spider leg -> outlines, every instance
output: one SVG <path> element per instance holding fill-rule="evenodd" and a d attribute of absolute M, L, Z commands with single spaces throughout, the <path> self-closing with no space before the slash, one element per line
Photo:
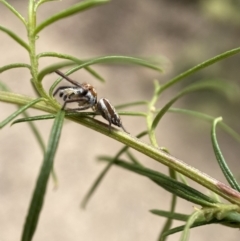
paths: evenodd
<path fill-rule="evenodd" d="M 71 86 L 63 86 L 59 87 L 54 91 L 53 96 L 54 96 L 61 90 L 68 89 L 66 88 L 71 88 Z"/>
<path fill-rule="evenodd" d="M 80 87 L 82 87 L 82 85 L 78 83 L 78 82 L 73 80 L 60 71 L 58 70 L 56 70 L 55 73 L 59 75 L 63 78 L 65 79 L 74 85 Z"/>
<path fill-rule="evenodd" d="M 123 130 L 125 132 L 129 134 L 130 134 L 124 127 L 122 124 L 120 126 Z"/>
<path fill-rule="evenodd" d="M 112 124 L 110 120 L 109 122 L 109 131 L 111 134 L 111 124 Z"/>
<path fill-rule="evenodd" d="M 86 101 L 87 103 L 88 99 L 87 97 L 80 97 L 78 98 L 65 100 L 64 105 L 63 103 L 62 109 L 65 109 L 66 105 L 66 104 L 76 102 Z M 84 108 L 87 109 L 89 108 L 93 106 L 89 104 L 90 105 L 84 105 L 83 107 L 87 107 L 88 108 Z M 74 108 L 73 110 L 77 110 L 78 108 Z M 83 110 L 85 109 L 80 109 Z M 81 108 L 80 106 L 79 109 L 80 108 Z"/>
<path fill-rule="evenodd" d="M 80 111 L 85 110 L 91 108 L 91 104 L 87 105 L 86 105 L 75 108 L 69 109 L 75 111 Z"/>

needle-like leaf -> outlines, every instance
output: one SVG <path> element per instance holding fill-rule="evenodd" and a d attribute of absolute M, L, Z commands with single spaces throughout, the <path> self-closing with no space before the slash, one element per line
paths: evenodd
<path fill-rule="evenodd" d="M 129 147 L 128 146 L 124 146 L 115 156 L 106 166 L 101 172 L 96 179 L 87 193 L 83 199 L 81 203 L 81 207 L 84 208 L 85 208 L 91 197 L 96 190 L 97 188 L 100 184 L 103 179 L 114 163 L 121 155 L 127 151 Z M 143 136 L 144 136 L 148 133 L 145 131 L 143 132 L 142 132 L 136 137 L 141 138 Z"/>
<path fill-rule="evenodd" d="M 199 112 L 186 109 L 178 108 L 171 108 L 167 111 L 174 113 L 186 114 L 185 115 L 193 116 L 199 119 L 205 120 L 211 123 L 214 121 L 215 117 L 208 115 L 204 113 Z M 219 126 L 231 136 L 237 141 L 240 143 L 240 135 L 226 124 L 224 122 L 220 122 L 219 125 Z"/>
<path fill-rule="evenodd" d="M 217 203 L 216 201 L 207 196 L 193 188 L 177 181 L 163 174 L 145 167 L 139 165 L 131 164 L 121 160 L 117 159 L 118 160 L 115 160 L 113 164 L 114 164 L 121 167 L 136 173 L 147 177 L 154 181 L 157 184 L 168 191 L 186 200 L 202 206 L 211 207 L 215 207 Z M 105 161 L 112 162 L 112 158 L 102 156 L 98 159 Z"/>
<path fill-rule="evenodd" d="M 182 221 L 186 222 L 189 217 L 189 215 L 178 213 L 174 213 L 167 211 L 154 209 L 149 211 L 154 214 L 159 216 L 168 218 L 180 221 Z"/>
<path fill-rule="evenodd" d="M 0 2 L 2 2 L 10 11 L 22 21 L 25 26 L 27 25 L 26 21 L 22 15 L 11 5 L 5 0 L 0 0 Z"/>
<path fill-rule="evenodd" d="M 23 63 L 16 63 L 12 64 L 6 65 L 2 67 L 0 67 L 0 73 L 2 73 L 7 70 L 14 68 L 26 68 L 31 69 L 31 66 L 27 64 Z"/>
<path fill-rule="evenodd" d="M 7 34 L 14 40 L 23 47 L 29 52 L 30 50 L 29 45 L 18 36 L 13 32 L 10 30 L 2 26 L 0 26 L 0 29 L 1 31 L 6 33 Z"/>
<path fill-rule="evenodd" d="M 57 21 L 62 19 L 73 15 L 99 5 L 109 2 L 109 0 L 87 0 L 76 4 L 58 13 L 47 19 L 37 26 L 36 31 L 35 29 L 35 34 L 38 34 L 41 30 Z"/>
<path fill-rule="evenodd" d="M 32 101 L 20 108 L 15 112 L 8 117 L 0 123 L 0 129 L 2 128 L 10 122 L 16 117 L 30 107 L 43 100 L 42 98 L 38 98 Z"/>
<path fill-rule="evenodd" d="M 213 89 L 213 90 L 218 91 L 222 94 L 225 95 L 227 94 L 228 96 L 228 90 L 232 90 L 232 85 L 222 81 L 219 82 L 214 80 L 215 81 L 211 81 L 209 80 L 207 81 L 201 81 L 203 82 L 193 84 L 186 88 L 180 92 L 165 105 L 159 112 L 156 116 L 152 123 L 151 132 L 153 132 L 157 126 L 159 122 L 163 116 L 174 103 L 180 98 L 188 94 L 198 91 Z"/>
<path fill-rule="evenodd" d="M 81 64 L 85 62 L 73 56 L 65 54 L 54 52 L 44 52 L 39 54 L 38 54 L 37 58 L 49 57 L 53 57 L 63 59 L 70 60 L 76 63 L 77 64 Z M 93 76 L 97 79 L 101 81 L 101 82 L 105 82 L 105 79 L 96 72 L 96 71 L 89 67 L 84 68 Z M 71 73 L 72 73 L 70 69 L 68 72 Z M 58 69 L 56 68 L 52 69 L 54 70 Z"/>
<path fill-rule="evenodd" d="M 222 121 L 222 120 L 221 116 L 220 118 L 216 118 L 213 122 L 211 134 L 211 138 L 215 156 L 222 171 L 224 175 L 231 187 L 239 192 L 240 192 L 240 187 L 232 172 L 231 171 L 226 162 L 219 146 L 216 135 L 216 126 L 218 122 Z"/>
<path fill-rule="evenodd" d="M 207 60 L 201 63 L 186 71 L 180 74 L 169 81 L 160 88 L 162 89 L 159 89 L 159 93 L 158 94 L 168 88 L 177 83 L 181 81 L 188 76 L 215 63 L 224 59 L 232 56 L 239 53 L 240 51 L 240 47 L 233 49 L 225 52 Z"/>
<path fill-rule="evenodd" d="M 60 138 L 60 136 L 64 119 L 64 111 L 60 111 L 56 116 L 51 132 L 46 152 L 40 171 L 37 181 L 29 208 L 24 227 L 21 241 L 31 241 L 37 226 L 40 214 L 43 204 L 47 186 L 47 184 L 53 165 L 54 158 L 58 145 Z"/>

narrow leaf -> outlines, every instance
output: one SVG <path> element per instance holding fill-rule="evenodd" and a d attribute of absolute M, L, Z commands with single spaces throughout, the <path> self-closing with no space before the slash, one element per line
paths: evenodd
<path fill-rule="evenodd" d="M 115 106 L 115 108 L 119 110 L 120 109 L 131 107 L 136 106 L 142 105 L 146 105 L 149 103 L 146 101 L 138 101 L 134 102 L 131 102 Z"/>
<path fill-rule="evenodd" d="M 104 56 L 102 57 L 95 58 L 88 60 L 84 61 L 83 63 L 71 69 L 72 70 L 67 73 L 68 74 L 72 73 L 82 68 L 85 68 L 91 65 L 98 64 L 106 64 L 104 63 L 111 64 L 115 63 L 120 64 L 134 64 L 146 67 L 151 69 L 156 70 L 161 72 L 163 70 L 155 64 L 147 60 L 133 57 L 125 56 Z M 41 81 L 45 75 L 50 74 L 48 73 L 54 72 L 54 70 L 69 66 L 75 65 L 75 63 L 69 62 L 64 62 L 60 63 L 49 66 L 41 71 L 38 76 L 39 81 Z"/>
<path fill-rule="evenodd" d="M 186 222 L 188 220 L 189 216 L 190 215 L 187 215 L 179 213 L 174 213 L 167 211 L 154 209 L 149 211 L 154 214 L 159 216 L 168 218 L 180 221 L 182 221 Z"/>
<path fill-rule="evenodd" d="M 148 177 L 160 186 L 170 192 L 186 200 L 202 206 L 216 207 L 216 201 L 196 190 L 167 176 L 163 174 L 144 167 L 135 165 L 123 161 L 119 161 L 117 160 L 113 163 L 116 165 L 144 176 Z M 111 158 L 102 157 L 101 160 L 104 160 L 111 161 Z"/>
<path fill-rule="evenodd" d="M 2 2 L 10 11 L 22 21 L 25 26 L 27 25 L 26 21 L 25 20 L 19 12 L 11 5 L 5 0 L 1 0 L 0 2 Z"/>
<path fill-rule="evenodd" d="M 129 147 L 128 146 L 124 146 L 115 156 L 106 166 L 96 179 L 87 193 L 83 199 L 81 203 L 81 207 L 84 208 L 85 208 L 94 192 L 95 192 L 97 188 L 100 184 L 103 179 L 114 163 L 121 155 L 127 151 Z M 146 135 L 148 133 L 145 131 L 143 132 L 142 132 L 136 137 L 140 138 Z"/>
<path fill-rule="evenodd" d="M 53 119 L 57 116 L 55 115 L 50 114 L 46 115 L 42 115 L 30 117 L 22 118 L 15 120 L 12 124 L 12 125 L 17 123 L 28 122 L 42 120 L 46 120 Z M 95 115 L 100 115 L 93 112 L 76 112 L 70 113 L 72 112 L 68 112 L 66 113 L 65 114 L 66 117 L 76 116 L 80 116 L 85 117 Z"/>
<path fill-rule="evenodd" d="M 88 0 L 81 2 L 74 5 L 60 12 L 45 20 L 45 21 L 38 25 L 35 31 L 35 34 L 38 34 L 41 30 L 57 21 L 62 19 L 73 15 L 99 5 L 102 4 L 109 2 L 109 0 Z"/>
<path fill-rule="evenodd" d="M 64 111 L 60 111 L 57 115 L 54 122 L 49 139 L 47 149 L 37 181 L 29 208 L 25 223 L 22 236 L 22 241 L 31 241 L 37 226 L 40 214 L 43 204 L 49 176 L 53 167 L 53 163 L 55 154 L 57 149 L 60 138 L 64 117 Z"/>
<path fill-rule="evenodd" d="M 37 11 L 38 7 L 43 4 L 47 2 L 59 1 L 61 0 L 40 0 L 36 3 L 35 7 L 35 11 Z"/>
<path fill-rule="evenodd" d="M 168 217 L 164 225 L 165 226 L 163 226 L 158 239 L 159 240 L 165 241 L 167 239 L 163 238 L 161 237 L 163 237 L 163 233 L 170 229 L 172 225 L 173 221 L 171 217 Z M 174 194 L 172 194 L 172 198 L 171 202 L 170 213 L 173 215 L 175 215 L 175 211 L 177 200 L 177 196 Z M 169 173 L 171 178 L 177 180 L 176 170 L 175 172 L 173 169 L 169 168 Z M 168 150 L 167 153 L 169 153 Z"/>
<path fill-rule="evenodd" d="M 20 108 L 15 112 L 8 117 L 0 123 L 0 129 L 2 128 L 15 118 L 17 116 L 23 112 L 30 107 L 43 100 L 42 98 L 38 98 L 32 101 Z"/>
<path fill-rule="evenodd" d="M 41 70 L 38 74 L 38 81 L 41 82 L 46 75 L 55 71 L 55 70 L 63 68 L 63 67 L 74 66 L 76 65 L 76 63 L 68 61 L 63 61 L 65 62 L 61 62 L 51 65 L 50 65 Z"/>
<path fill-rule="evenodd" d="M 7 34 L 14 40 L 23 47 L 24 47 L 29 53 L 30 49 L 27 43 L 24 41 L 18 36 L 13 32 L 10 30 L 2 26 L 0 26 L 0 29 L 1 31 L 6 33 Z"/>
<path fill-rule="evenodd" d="M 156 116 L 152 124 L 151 131 L 152 132 L 155 130 L 159 122 L 163 116 L 174 103 L 180 98 L 188 94 L 198 91 L 207 90 L 209 89 L 216 90 L 223 94 L 226 94 L 227 89 L 227 85 L 231 90 L 232 88 L 232 86 L 225 83 L 225 85 L 218 84 L 218 81 L 204 81 L 200 83 L 193 84 L 186 88 L 182 91 L 180 92 L 165 105 L 159 112 Z"/>
<path fill-rule="evenodd" d="M 0 89 L 0 101 L 7 102 L 5 103 L 10 103 L 20 105 L 25 105 L 29 103 L 33 101 L 36 100 L 28 96 L 20 95 L 22 94 L 17 94 L 12 92 L 2 91 Z M 44 100 L 40 102 L 35 104 L 35 105 L 31 107 L 33 108 L 45 111 L 46 112 L 53 113 L 57 112 L 56 111 L 52 106 L 47 103 L 47 100 L 43 99 Z"/>
<path fill-rule="evenodd" d="M 31 66 L 27 64 L 23 63 L 13 63 L 15 64 L 11 64 L 1 67 L 0 68 L 0 73 L 1 73 L 7 70 L 14 68 L 26 68 L 31 69 Z"/>
<path fill-rule="evenodd" d="M 67 76 L 76 71 L 82 68 L 86 68 L 90 65 L 104 63 L 119 63 L 132 64 L 136 64 L 140 65 L 156 70 L 160 71 L 161 69 L 155 65 L 143 59 L 136 58 L 132 57 L 122 56 L 102 56 L 104 57 L 95 58 L 85 62 L 73 68 L 65 73 Z M 46 68 L 39 73 L 38 77 L 39 81 L 41 81 L 45 75 L 52 72 L 57 69 L 59 69 L 66 66 L 72 65 L 72 64 L 68 62 L 64 62 L 64 63 L 57 65 L 53 65 Z M 62 79 L 63 78 L 59 78 L 51 87 L 49 93 L 52 93 L 54 88 L 59 84 Z"/>
<path fill-rule="evenodd" d="M 202 218 L 202 214 L 203 216 L 201 209 L 199 212 L 198 210 L 196 211 L 192 214 L 190 215 L 186 224 L 184 228 L 184 230 L 181 236 L 180 241 L 187 241 L 189 236 L 190 230 L 190 229 L 197 219 L 198 220 L 200 218 Z"/>
<path fill-rule="evenodd" d="M 186 71 L 180 74 L 169 81 L 161 87 L 158 94 L 160 94 L 160 92 L 162 92 L 166 89 L 179 82 L 188 76 L 194 73 L 211 65 L 226 58 L 227 58 L 239 53 L 240 51 L 240 47 L 233 49 L 225 52 L 221 54 L 207 60 L 201 63 Z"/>
<path fill-rule="evenodd" d="M 228 166 L 226 162 L 219 146 L 218 143 L 216 135 L 216 126 L 218 122 L 222 121 L 222 120 L 221 116 L 220 118 L 216 118 L 213 122 L 211 136 L 212 143 L 215 155 L 215 156 L 222 171 L 224 175 L 231 187 L 239 192 L 240 192 L 240 187 L 236 179 L 235 179 L 233 174 Z"/>
<path fill-rule="evenodd" d="M 7 85 L 0 81 L 0 90 L 5 91 L 9 91 L 8 87 L 7 86 Z"/>
<path fill-rule="evenodd" d="M 171 108 L 167 111 L 175 113 L 179 113 L 188 115 L 196 117 L 200 119 L 205 120 L 212 123 L 214 121 L 215 117 L 199 112 L 186 109 L 176 108 Z M 240 143 L 240 135 L 226 124 L 222 122 L 219 123 L 219 124 L 221 128 L 225 131 L 237 141 Z"/>
<path fill-rule="evenodd" d="M 224 225 L 228 227 L 238 228 L 239 230 L 239 217 L 240 217 L 239 213 L 229 212 L 229 213 L 225 218 L 221 220 L 214 218 L 213 217 L 210 221 L 206 221 L 206 220 L 203 215 L 202 217 L 201 214 L 197 219 L 191 226 L 191 228 L 193 228 L 211 224 L 220 224 Z M 184 230 L 185 226 L 186 225 L 181 225 L 183 226 L 179 226 L 167 231 L 164 233 L 164 237 L 181 231 Z M 219 212 L 221 212 L 220 209 Z"/>
<path fill-rule="evenodd" d="M 126 154 L 130 161 L 134 164 L 141 165 L 137 158 L 134 156 L 132 152 L 128 149 L 126 152 Z"/>
<path fill-rule="evenodd" d="M 57 115 L 53 115 L 49 114 L 50 115 L 44 115 L 29 117 L 22 118 L 15 120 L 12 124 L 12 125 L 15 124 L 25 122 L 29 122 L 33 121 L 42 120 L 54 119 L 56 116 Z"/>
<path fill-rule="evenodd" d="M 84 63 L 84 61 L 79 59 L 75 57 L 70 55 L 64 54 L 53 52 L 43 52 L 45 53 L 40 53 L 37 57 L 37 58 L 48 57 L 55 57 L 57 58 L 70 60 L 78 64 L 80 64 Z M 101 82 L 105 82 L 105 79 L 101 76 L 95 71 L 91 68 L 90 67 L 86 67 L 85 70 L 87 71 L 93 76 L 97 79 L 101 81 Z M 70 69 L 69 73 L 71 71 Z M 55 68 L 54 70 L 56 70 Z"/>
<path fill-rule="evenodd" d="M 40 133 L 34 123 L 29 122 L 29 125 L 33 133 L 36 138 L 37 142 L 38 142 L 41 149 L 44 155 L 45 153 L 45 145 Z M 54 185 L 55 188 L 56 186 L 57 188 L 58 184 L 57 176 L 54 170 L 52 170 L 52 174 Z M 0 83 L 0 89 L 1 89 L 5 91 L 10 91 L 8 87 L 4 84 L 1 81 Z M 25 118 L 29 118 L 29 116 L 27 112 L 28 111 L 25 111 L 22 113 Z M 19 104 L 18 107 L 20 107 Z"/>
<path fill-rule="evenodd" d="M 84 61 L 84 63 L 76 67 L 76 70 L 95 64 L 106 64 L 104 63 L 111 64 L 134 64 L 146 67 L 157 71 L 162 72 L 162 70 L 154 61 L 154 63 L 149 60 L 145 59 L 127 56 L 119 56 L 115 55 L 117 56 L 105 56 L 99 57 Z"/>
<path fill-rule="evenodd" d="M 107 173 L 110 169 L 111 167 L 120 155 L 126 151 L 128 147 L 126 146 L 120 150 L 117 154 L 115 158 L 113 158 L 103 170 L 100 174 L 96 179 L 87 193 L 84 197 L 81 203 L 81 207 L 85 209 L 91 197 L 96 190 Z"/>

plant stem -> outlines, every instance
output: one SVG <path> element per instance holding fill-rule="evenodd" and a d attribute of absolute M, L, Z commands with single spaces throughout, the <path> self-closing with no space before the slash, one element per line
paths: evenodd
<path fill-rule="evenodd" d="M 90 118 L 77 117 L 66 117 L 73 121 L 81 124 L 98 132 L 108 136 L 128 146 L 161 163 L 186 176 L 205 187 L 214 192 L 234 204 L 240 205 L 240 193 L 231 188 L 206 174 L 191 166 L 177 158 L 172 156 L 157 148 L 152 145 L 149 145 L 134 137 L 123 132 L 117 131 L 114 127 L 110 133 L 108 125 L 97 120 Z M 24 105 L 33 100 L 32 98 L 27 97 L 4 91 L 0 91 L 0 101 Z M 32 107 L 38 109 L 51 113 L 56 113 L 54 108 L 50 105 L 44 102 L 38 103 Z"/>
<path fill-rule="evenodd" d="M 154 147 L 158 147 L 158 144 L 156 138 L 155 132 L 152 128 L 153 119 L 155 114 L 155 105 L 157 101 L 159 96 L 158 93 L 161 88 L 161 87 L 157 81 L 155 81 L 154 84 L 154 94 L 152 99 L 149 103 L 148 106 L 148 110 L 149 108 L 147 115 L 147 127 L 149 132 L 149 136 L 151 143 Z"/>
<path fill-rule="evenodd" d="M 31 66 L 32 83 L 36 90 L 39 95 L 43 97 L 48 99 L 49 98 L 47 94 L 43 88 L 42 84 L 38 81 L 38 59 L 36 55 L 36 39 L 38 38 L 35 34 L 36 24 L 36 20 L 35 1 L 33 0 L 29 0 L 28 17 L 28 23 L 27 27 L 28 33 L 29 47 L 30 49 L 29 54 Z"/>

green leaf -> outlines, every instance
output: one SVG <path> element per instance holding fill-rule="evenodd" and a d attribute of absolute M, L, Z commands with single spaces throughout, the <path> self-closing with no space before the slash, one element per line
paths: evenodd
<path fill-rule="evenodd" d="M 101 57 L 95 58 L 89 60 L 83 61 L 85 62 L 73 68 L 65 74 L 67 75 L 76 71 L 82 68 L 85 68 L 91 65 L 98 64 L 103 64 L 108 63 L 114 64 L 112 63 L 125 64 L 134 64 L 146 67 L 154 70 L 161 71 L 163 70 L 155 64 L 151 63 L 152 62 L 142 59 L 133 57 L 123 56 L 105 56 Z M 75 63 L 69 62 L 63 62 L 61 63 L 55 64 L 47 67 L 40 72 L 38 76 L 39 81 L 41 81 L 45 75 L 46 75 L 54 71 L 63 67 L 65 67 L 75 65 Z"/>
<path fill-rule="evenodd" d="M 117 110 L 129 107 L 137 106 L 142 105 L 146 105 L 149 103 L 146 101 L 137 101 L 135 102 L 131 102 L 115 106 L 115 107 Z"/>
<path fill-rule="evenodd" d="M 117 56 L 105 56 L 99 57 L 84 61 L 84 63 L 76 67 L 76 69 L 80 69 L 86 67 L 90 65 L 97 64 L 105 64 L 103 63 L 112 64 L 134 64 L 146 67 L 157 71 L 162 72 L 162 70 L 156 63 L 146 59 L 139 58 L 127 56 L 119 56 L 115 55 Z"/>
<path fill-rule="evenodd" d="M 47 2 L 60 1 L 62 0 L 39 0 L 36 4 L 34 10 L 35 8 L 35 12 L 37 12 L 38 7 L 43 4 Z"/>
<path fill-rule="evenodd" d="M 5 103 L 10 103 L 20 105 L 25 105 L 35 100 L 36 99 L 31 98 L 31 97 L 18 94 L 11 92 L 1 91 L 0 89 L 0 101 L 7 102 Z M 44 100 L 40 102 L 31 107 L 33 108 L 47 112 L 51 113 L 55 113 L 56 111 L 57 110 L 50 105 L 49 104 L 46 99 L 42 99 Z"/>
<path fill-rule="evenodd" d="M 73 68 L 65 73 L 67 76 L 76 71 L 82 68 L 85 68 L 89 66 L 90 65 L 104 63 L 119 63 L 136 64 L 140 65 L 153 69 L 160 71 L 161 69 L 155 65 L 146 61 L 142 59 L 124 56 L 102 56 L 104 57 L 95 58 L 85 62 Z M 64 66 L 56 66 L 52 65 L 52 66 L 46 68 L 39 73 L 39 75 L 38 79 L 41 81 L 44 76 L 49 73 Z M 62 79 L 63 78 L 59 78 L 51 87 L 49 93 L 51 94 L 56 86 L 59 84 Z"/>
<path fill-rule="evenodd" d="M 30 71 L 31 67 L 31 66 L 27 64 L 23 63 L 13 63 L 15 64 L 11 64 L 1 67 L 0 68 L 0 73 L 2 73 L 7 70 L 14 68 L 28 68 Z"/>
<path fill-rule="evenodd" d="M 101 172 L 96 179 L 87 193 L 84 197 L 81 203 L 81 207 L 84 208 L 86 208 L 86 206 L 94 192 L 95 192 L 97 188 L 100 184 L 103 179 L 114 163 L 121 155 L 127 151 L 129 147 L 128 146 L 124 146 L 115 156 L 106 166 Z M 142 132 L 136 137 L 141 138 L 143 136 L 144 136 L 148 133 L 145 131 L 143 132 Z"/>
<path fill-rule="evenodd" d="M 9 87 L 8 89 L 7 85 L 0 81 L 0 90 L 5 91 L 9 91 Z"/>
<path fill-rule="evenodd" d="M 22 21 L 25 26 L 27 26 L 27 25 L 26 21 L 18 11 L 11 5 L 6 1 L 4 0 L 0 0 L 0 2 L 2 2 L 10 11 Z"/>
<path fill-rule="evenodd" d="M 190 230 L 192 226 L 195 222 L 197 220 L 200 218 L 202 218 L 202 214 L 203 216 L 201 209 L 200 211 L 198 210 L 196 211 L 192 214 L 190 215 L 186 224 L 184 228 L 184 230 L 181 236 L 180 241 L 187 241 L 188 239 Z"/>
<path fill-rule="evenodd" d="M 228 166 L 226 162 L 219 146 L 218 143 L 216 135 L 216 126 L 218 122 L 222 121 L 222 120 L 221 116 L 220 118 L 216 118 L 213 122 L 211 134 L 211 138 L 215 156 L 222 171 L 224 175 L 231 187 L 239 192 L 240 192 L 240 187 L 236 179 L 235 179 L 233 174 Z"/>
<path fill-rule="evenodd" d="M 105 176 L 119 156 L 126 151 L 128 147 L 126 146 L 120 150 L 117 154 L 116 156 L 117 158 L 113 158 L 103 170 L 100 174 L 96 179 L 87 193 L 84 197 L 81 203 L 81 207 L 83 208 L 86 208 L 87 205 L 92 195 L 93 195 L 97 188 L 98 187 Z"/>
<path fill-rule="evenodd" d="M 115 160 L 114 164 L 121 167 L 139 174 L 147 177 L 154 181 L 157 184 L 168 191 L 186 200 L 202 206 L 213 207 L 217 206 L 216 205 L 216 201 L 196 190 L 167 176 L 163 174 L 142 166 L 137 165 L 128 163 L 127 162 Z M 111 162 L 112 160 L 111 158 L 105 157 L 101 157 L 101 160 L 103 160 Z"/>
<path fill-rule="evenodd" d="M 40 133 L 38 130 L 38 129 L 34 124 L 34 123 L 29 122 L 29 125 L 33 133 L 36 138 L 37 142 L 38 142 L 41 149 L 43 153 L 44 155 L 45 153 L 45 145 Z M 54 183 L 54 186 L 57 187 L 58 183 L 57 177 L 55 172 L 56 171 L 52 170 L 52 175 Z M 0 89 L 1 89 L 5 91 L 10 91 L 8 87 L 4 84 L 1 81 L 0 83 Z M 25 111 L 22 113 L 25 118 L 29 118 L 27 111 Z"/>
<path fill-rule="evenodd" d="M 57 116 L 53 114 L 54 115 L 49 114 L 47 115 L 42 115 L 30 117 L 22 118 L 15 120 L 12 124 L 12 125 L 15 124 L 24 122 L 28 122 L 42 120 L 46 120 L 53 119 Z M 76 116 L 81 117 L 79 116 L 84 117 L 95 115 L 99 115 L 98 113 L 90 112 L 69 112 L 65 113 L 66 118 L 67 117 Z"/>
<path fill-rule="evenodd" d="M 180 92 L 165 105 L 158 113 L 153 121 L 151 128 L 151 132 L 153 132 L 156 128 L 159 122 L 163 116 L 174 103 L 180 98 L 188 94 L 198 91 L 207 90 L 209 89 L 216 90 L 223 94 L 227 94 L 225 93 L 230 89 L 232 89 L 232 86 L 226 83 L 222 84 L 218 83 L 218 81 L 204 81 L 202 82 L 193 84 L 186 88 Z"/>
<path fill-rule="evenodd" d="M 15 120 L 12 124 L 12 125 L 15 124 L 25 122 L 29 122 L 33 121 L 42 120 L 54 119 L 56 116 L 57 115 L 53 115 L 49 114 L 50 115 L 44 115 L 29 117 L 22 118 Z"/>
<path fill-rule="evenodd" d="M 200 216 L 199 220 L 195 221 L 191 226 L 191 228 L 199 227 L 202 226 L 212 224 L 221 224 L 229 227 L 238 228 L 239 230 L 239 220 L 235 220 L 230 218 L 228 220 L 228 218 L 221 220 L 219 220 L 215 218 L 210 221 L 203 220 L 205 219 L 203 217 L 202 221 Z M 185 226 L 186 225 L 181 225 L 183 226 L 179 226 L 167 231 L 164 233 L 164 237 L 168 237 L 167 236 L 184 230 Z M 239 214 L 238 215 L 239 217 Z"/>
<path fill-rule="evenodd" d="M 167 211 L 154 209 L 149 211 L 154 214 L 159 216 L 164 217 L 171 219 L 178 220 L 178 221 L 182 221 L 186 222 L 189 217 L 189 215 L 187 215 L 179 213 L 174 213 Z"/>
<path fill-rule="evenodd" d="M 61 62 L 51 65 L 50 65 L 41 70 L 38 74 L 38 81 L 41 82 L 46 75 L 54 72 L 55 70 L 60 69 L 64 67 L 66 67 L 75 65 L 77 64 L 69 61 L 63 61 L 65 62 Z"/>
<path fill-rule="evenodd" d="M 212 123 L 214 121 L 215 117 L 199 112 L 186 109 L 175 108 L 171 108 L 167 111 L 175 113 L 179 113 L 188 115 L 196 117 L 200 119 L 202 119 Z M 240 143 L 240 135 L 235 131 L 227 125 L 225 123 L 221 122 L 219 124 L 221 128 L 225 131 L 237 141 Z"/>
<path fill-rule="evenodd" d="M 126 154 L 130 161 L 134 164 L 141 165 L 137 158 L 134 156 L 132 152 L 128 149 L 126 152 Z"/>
<path fill-rule="evenodd" d="M 20 108 L 15 112 L 8 117 L 3 121 L 0 124 L 0 129 L 2 128 L 15 118 L 17 116 L 23 112 L 30 107 L 43 100 L 42 98 L 37 98 Z"/>
<path fill-rule="evenodd" d="M 53 167 L 53 163 L 55 154 L 59 143 L 60 137 L 61 132 L 64 119 L 64 111 L 59 111 L 55 119 L 51 132 L 46 152 L 40 171 L 33 194 L 26 219 L 22 236 L 22 241 L 31 241 L 37 226 L 40 214 L 43 204 L 47 186 L 48 179 L 50 174 Z"/>
<path fill-rule="evenodd" d="M 191 228 L 199 227 L 202 226 L 211 224 L 215 224 L 217 223 L 222 224 L 223 222 L 224 221 L 220 221 L 215 219 L 216 220 L 206 221 L 197 221 L 193 224 L 192 224 Z M 179 226 L 169 230 L 164 233 L 163 236 L 165 238 L 170 235 L 176 233 L 183 231 L 185 227 L 185 225 L 181 225 L 183 226 Z M 182 241 L 182 239 L 180 240 Z"/>
<path fill-rule="evenodd" d="M 35 34 L 38 34 L 41 30 L 57 21 L 62 19 L 73 15 L 78 13 L 89 9 L 96 6 L 109 2 L 109 0 L 87 0 L 76 4 L 58 13 L 47 19 L 36 27 Z"/>
<path fill-rule="evenodd" d="M 213 64 L 224 59 L 232 56 L 239 53 L 240 51 L 240 47 L 233 49 L 225 52 L 221 54 L 207 60 L 201 63 L 186 71 L 180 74 L 169 81 L 166 84 L 162 85 L 161 89 L 160 89 L 158 94 L 159 94 L 168 88 L 177 83 L 178 83 L 185 78 L 190 75 Z"/>
<path fill-rule="evenodd" d="M 165 232 L 171 228 L 173 222 L 171 217 L 169 216 L 166 221 L 160 233 L 158 240 L 166 241 L 165 240 L 167 239 L 163 238 L 162 239 L 164 232 Z M 177 196 L 174 194 L 172 194 L 172 198 L 171 203 L 170 212 L 168 212 L 172 215 L 171 216 L 175 215 L 175 211 L 177 200 Z M 172 170 L 174 169 L 169 168 L 169 172 L 170 176 L 172 179 L 177 180 L 177 175 L 176 171 Z"/>
<path fill-rule="evenodd" d="M 70 60 L 76 63 L 81 64 L 85 62 L 75 57 L 70 55 L 64 54 L 53 52 L 43 52 L 45 53 L 40 53 L 37 57 L 37 58 L 48 57 L 55 57 L 57 58 Z M 95 71 L 91 68 L 89 67 L 84 68 L 93 76 L 97 79 L 101 81 L 101 82 L 105 82 L 105 79 L 102 77 Z M 70 69 L 69 73 L 72 73 Z M 55 70 L 56 70 L 56 68 L 52 69 Z"/>
<path fill-rule="evenodd" d="M 0 26 L 0 29 L 1 31 L 6 33 L 7 34 L 14 40 L 23 47 L 29 52 L 30 50 L 29 45 L 18 36 L 13 32 L 10 30 L 2 26 Z"/>

